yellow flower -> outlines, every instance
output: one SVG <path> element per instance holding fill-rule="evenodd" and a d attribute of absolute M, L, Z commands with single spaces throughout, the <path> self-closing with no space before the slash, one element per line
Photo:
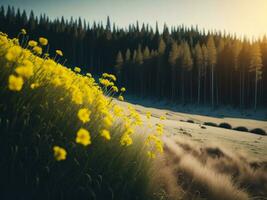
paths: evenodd
<path fill-rule="evenodd" d="M 80 105 L 83 103 L 83 93 L 78 89 L 74 89 L 72 92 L 72 101 L 77 104 Z"/>
<path fill-rule="evenodd" d="M 120 95 L 118 98 L 120 101 L 124 101 L 124 97 Z"/>
<path fill-rule="evenodd" d="M 147 153 L 148 157 L 154 159 L 156 157 L 155 153 L 154 153 L 151 151 L 147 151 Z"/>
<path fill-rule="evenodd" d="M 160 120 L 166 120 L 166 117 L 164 116 L 160 116 Z"/>
<path fill-rule="evenodd" d="M 107 116 L 103 119 L 103 123 L 106 128 L 108 128 L 112 126 L 113 122 L 112 118 L 108 116 Z"/>
<path fill-rule="evenodd" d="M 91 111 L 90 112 L 87 108 L 83 108 L 79 110 L 78 113 L 78 118 L 84 123 L 86 123 L 90 121 L 90 117 Z"/>
<path fill-rule="evenodd" d="M 31 77 L 33 74 L 33 66 L 32 62 L 28 60 L 24 60 L 22 64 L 23 65 L 18 66 L 15 70 L 16 73 L 21 76 L 27 78 Z"/>
<path fill-rule="evenodd" d="M 76 139 L 76 143 L 82 144 L 82 145 L 86 146 L 90 144 L 91 144 L 91 139 L 89 131 L 85 130 L 87 129 L 81 128 L 80 128 L 77 133 Z"/>
<path fill-rule="evenodd" d="M 30 86 L 31 89 L 35 89 L 39 87 L 40 85 L 37 83 L 32 83 Z"/>
<path fill-rule="evenodd" d="M 156 148 L 158 152 L 163 153 L 163 145 L 161 141 L 159 139 L 157 142 L 156 140 L 155 146 L 156 144 Z"/>
<path fill-rule="evenodd" d="M 54 146 L 53 148 L 54 154 L 55 159 L 58 161 L 65 160 L 67 155 L 67 153 L 65 149 L 58 146 Z"/>
<path fill-rule="evenodd" d="M 132 144 L 133 143 L 132 138 L 128 135 L 130 134 L 124 133 L 121 138 L 120 141 L 121 145 L 124 146 L 128 146 Z"/>
<path fill-rule="evenodd" d="M 106 73 L 103 73 L 102 76 L 104 78 L 108 78 L 112 80 L 112 81 L 116 81 L 117 80 L 115 75 Z"/>
<path fill-rule="evenodd" d="M 114 115 L 119 117 L 122 116 L 122 112 L 123 112 L 122 108 L 121 108 L 117 105 L 116 104 L 113 108 Z"/>
<path fill-rule="evenodd" d="M 24 83 L 23 79 L 20 77 L 18 77 L 14 75 L 10 75 L 9 78 L 9 82 L 8 80 L 9 84 L 9 89 L 13 91 L 19 91 L 21 90 Z"/>
<path fill-rule="evenodd" d="M 50 57 L 49 56 L 49 53 L 45 53 L 44 56 L 46 58 Z"/>
<path fill-rule="evenodd" d="M 38 46 L 34 46 L 33 49 L 33 50 L 36 54 L 41 55 L 42 53 L 42 48 Z"/>
<path fill-rule="evenodd" d="M 117 87 L 116 86 L 112 86 L 112 90 L 115 92 L 118 92 L 119 91 Z"/>
<path fill-rule="evenodd" d="M 80 73 L 81 72 L 81 68 L 77 67 L 75 67 L 74 70 L 75 72 Z"/>
<path fill-rule="evenodd" d="M 39 42 L 42 46 L 46 46 L 48 44 L 48 40 L 46 38 L 42 37 L 39 38 Z"/>
<path fill-rule="evenodd" d="M 114 81 L 118 80 L 117 79 L 115 75 L 111 74 L 108 76 Z"/>
<path fill-rule="evenodd" d="M 28 44 L 30 47 L 34 47 L 37 46 L 38 43 L 36 41 L 32 40 L 31 39 L 28 43 Z"/>
<path fill-rule="evenodd" d="M 100 78 L 99 80 L 100 84 L 101 84 L 106 87 L 111 86 L 112 86 L 112 82 L 108 81 L 110 80 Z"/>
<path fill-rule="evenodd" d="M 121 92 L 125 92 L 127 90 L 123 87 L 119 90 L 121 90 Z"/>
<path fill-rule="evenodd" d="M 21 29 L 21 33 L 24 35 L 28 34 L 27 33 L 25 29 Z"/>
<path fill-rule="evenodd" d="M 163 128 L 164 128 L 163 124 L 157 124 L 157 128 L 156 129 L 158 133 L 158 134 L 160 137 L 163 133 Z"/>
<path fill-rule="evenodd" d="M 110 140 L 111 139 L 110 132 L 107 130 L 105 129 L 101 131 L 101 136 L 105 138 L 106 140 Z"/>
<path fill-rule="evenodd" d="M 58 86 L 62 85 L 62 82 L 60 78 L 58 77 L 57 77 L 52 80 L 51 81 L 52 84 L 57 87 Z"/>
<path fill-rule="evenodd" d="M 9 48 L 6 55 L 5 54 L 5 58 L 9 61 L 13 62 L 17 60 L 21 54 L 22 50 L 19 46 L 13 46 Z"/>
<path fill-rule="evenodd" d="M 147 119 L 150 119 L 151 117 L 151 112 L 148 111 L 146 114 Z"/>
<path fill-rule="evenodd" d="M 56 50 L 56 54 L 60 56 L 63 56 L 63 52 L 60 50 Z"/>
<path fill-rule="evenodd" d="M 86 73 L 86 77 L 87 75 L 90 79 L 92 77 L 91 73 Z"/>

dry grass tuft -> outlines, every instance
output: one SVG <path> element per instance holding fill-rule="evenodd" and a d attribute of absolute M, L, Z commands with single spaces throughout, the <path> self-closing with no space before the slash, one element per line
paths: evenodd
<path fill-rule="evenodd" d="M 175 137 L 170 139 L 165 137 L 165 155 L 160 159 L 158 171 L 160 181 L 164 186 L 166 192 L 165 199 L 187 199 L 230 200 L 263 199 L 267 196 L 267 162 L 252 160 L 249 156 L 231 151 L 218 144 L 214 145 L 201 145 L 183 138 Z"/>

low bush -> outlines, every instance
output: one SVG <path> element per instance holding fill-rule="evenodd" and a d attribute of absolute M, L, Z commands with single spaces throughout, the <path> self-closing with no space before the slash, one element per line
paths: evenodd
<path fill-rule="evenodd" d="M 245 132 L 249 132 L 248 128 L 241 126 L 239 126 L 232 129 L 235 130 Z"/>
<path fill-rule="evenodd" d="M 190 119 L 186 121 L 189 123 L 196 123 L 192 120 Z"/>
<path fill-rule="evenodd" d="M 216 123 L 212 122 L 204 122 L 203 125 L 215 127 L 219 127 L 218 126 Z"/>
<path fill-rule="evenodd" d="M 254 133 L 260 135 L 267 135 L 265 130 L 264 130 L 260 128 L 256 128 L 251 130 L 248 132 Z"/>
<path fill-rule="evenodd" d="M 230 124 L 223 122 L 224 123 L 220 123 L 219 126 L 219 127 L 227 129 L 232 129 L 232 126 Z"/>

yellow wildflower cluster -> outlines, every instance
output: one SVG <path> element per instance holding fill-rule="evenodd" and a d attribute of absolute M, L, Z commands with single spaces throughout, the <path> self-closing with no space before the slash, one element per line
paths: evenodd
<path fill-rule="evenodd" d="M 67 153 L 65 149 L 61 147 L 57 146 L 55 146 L 53 147 L 54 155 L 55 159 L 58 161 L 65 160 L 67 155 Z"/>
<path fill-rule="evenodd" d="M 111 139 L 110 132 L 107 130 L 105 129 L 101 131 L 101 136 L 105 138 L 106 140 L 110 140 Z"/>
<path fill-rule="evenodd" d="M 126 92 L 125 88 L 118 89 L 115 85 L 116 77 L 111 74 L 104 73 L 99 81 L 100 85 L 97 84 L 91 74 L 82 75 L 74 72 L 79 72 L 82 70 L 76 67 L 74 71 L 58 63 L 53 59 L 49 58 L 48 53 L 42 56 L 42 49 L 48 44 L 48 40 L 41 36 L 38 41 L 30 40 L 24 49 L 20 46 L 17 39 L 9 39 L 6 34 L 0 33 L 0 61 L 4 64 L 3 68 L 8 77 L 7 80 L 8 89 L 15 92 L 29 92 L 41 89 L 52 88 L 56 94 L 50 94 L 57 97 L 56 102 L 69 101 L 68 103 L 74 110 L 74 116 L 83 126 L 73 130 L 75 143 L 85 146 L 89 145 L 95 140 L 91 140 L 91 134 L 93 139 L 98 137 L 103 138 L 107 141 L 111 141 L 115 134 L 113 130 L 118 123 L 122 123 L 119 137 L 119 141 L 122 146 L 128 146 L 134 143 L 134 135 L 137 126 L 141 126 L 143 122 L 140 116 L 133 107 L 129 107 L 127 112 L 119 106 L 112 102 L 112 98 L 110 92 Z M 160 137 L 163 131 L 163 126 L 157 126 L 156 130 L 156 134 L 148 136 L 145 145 L 149 148 L 150 156 L 151 157 L 158 152 L 163 152 L 162 143 Z M 67 150 L 54 144 L 53 151 L 56 161 L 65 160 L 67 156 Z M 62 50 L 56 50 L 56 55 L 63 56 Z M 22 37 L 27 34 L 26 30 L 21 29 L 21 33 Z M 124 100 L 120 93 L 118 99 Z M 100 88 L 104 86 L 104 91 Z"/>
<path fill-rule="evenodd" d="M 100 84 L 101 84 L 106 87 L 113 86 L 114 86 L 114 83 L 111 81 L 107 79 L 101 78 L 99 80 Z"/>
<path fill-rule="evenodd" d="M 126 90 L 123 86 L 120 90 L 121 92 L 125 92 Z"/>
<path fill-rule="evenodd" d="M 83 128 L 80 128 L 77 133 L 76 139 L 76 143 L 82 144 L 82 145 L 86 146 L 90 144 L 91 144 L 91 137 L 89 131 Z"/>
<path fill-rule="evenodd" d="M 103 73 L 102 76 L 103 78 L 108 79 L 112 81 L 116 81 L 117 79 L 115 75 L 106 73 Z"/>
<path fill-rule="evenodd" d="M 161 117 L 160 115 L 160 120 L 166 120 L 166 116 L 162 115 Z"/>
<path fill-rule="evenodd" d="M 75 67 L 74 70 L 75 72 L 80 73 L 81 72 L 81 68 L 77 67 Z"/>
<path fill-rule="evenodd" d="M 157 136 L 154 134 L 150 134 L 146 139 L 145 143 L 147 147 L 151 150 L 147 150 L 149 151 L 147 152 L 149 157 L 154 158 L 155 158 L 157 153 L 163 153 L 163 143 L 161 139 Z"/>
<path fill-rule="evenodd" d="M 146 115 L 147 119 L 150 119 L 151 117 L 151 112 L 147 112 Z"/>
<path fill-rule="evenodd" d="M 33 66 L 32 62 L 28 60 L 23 60 L 25 61 L 22 61 L 21 65 L 18 66 L 15 70 L 16 73 L 21 76 L 25 78 L 28 78 L 32 76 L 33 74 Z"/>
<path fill-rule="evenodd" d="M 31 39 L 28 43 L 28 46 L 33 47 L 37 46 L 38 43 L 36 41 L 32 40 Z"/>
<path fill-rule="evenodd" d="M 42 37 L 39 38 L 39 42 L 42 46 L 46 46 L 48 44 L 48 40 L 46 38 Z"/>
<path fill-rule="evenodd" d="M 21 29 L 21 33 L 22 35 L 26 35 L 27 33 L 25 29 Z"/>
<path fill-rule="evenodd" d="M 56 50 L 56 54 L 60 56 L 63 56 L 63 52 L 60 50 Z"/>
<path fill-rule="evenodd" d="M 9 47 L 8 51 L 6 53 L 5 57 L 7 60 L 8 61 L 12 62 L 16 62 L 21 55 L 22 51 L 22 49 L 18 46 L 14 45 L 10 47 Z M 1 42 L 5 42 L 4 38 L 0 38 L 4 41 Z"/>
<path fill-rule="evenodd" d="M 9 78 L 9 82 L 8 86 L 9 84 L 9 89 L 13 91 L 20 91 L 22 88 L 24 82 L 22 78 L 21 77 L 17 77 L 13 75 L 10 75 Z"/>
<path fill-rule="evenodd" d="M 90 112 L 87 108 L 83 108 L 79 110 L 78 113 L 78 118 L 84 123 L 86 123 L 90 121 L 90 117 L 91 111 Z"/>

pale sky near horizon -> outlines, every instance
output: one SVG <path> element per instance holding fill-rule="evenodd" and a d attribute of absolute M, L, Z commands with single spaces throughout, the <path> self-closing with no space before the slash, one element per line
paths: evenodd
<path fill-rule="evenodd" d="M 119 27 L 128 27 L 128 23 L 135 23 L 137 19 L 141 25 L 142 22 L 149 23 L 153 28 L 157 20 L 161 28 L 165 22 L 168 26 L 185 24 L 186 26 L 197 25 L 201 28 L 216 30 L 226 31 L 231 33 L 235 33 L 240 36 L 245 35 L 251 37 L 257 37 L 267 33 L 267 0 L 181 0 L 99 0 L 1 0 L 0 4 L 5 6 L 10 5 L 16 8 L 26 9 L 28 11 L 33 10 L 35 14 L 46 13 L 49 17 L 54 18 L 63 16 L 67 18 L 71 16 L 75 18 L 81 17 L 92 23 L 93 20 L 106 22 L 107 16 L 110 16 L 111 22 L 115 22 Z"/>

